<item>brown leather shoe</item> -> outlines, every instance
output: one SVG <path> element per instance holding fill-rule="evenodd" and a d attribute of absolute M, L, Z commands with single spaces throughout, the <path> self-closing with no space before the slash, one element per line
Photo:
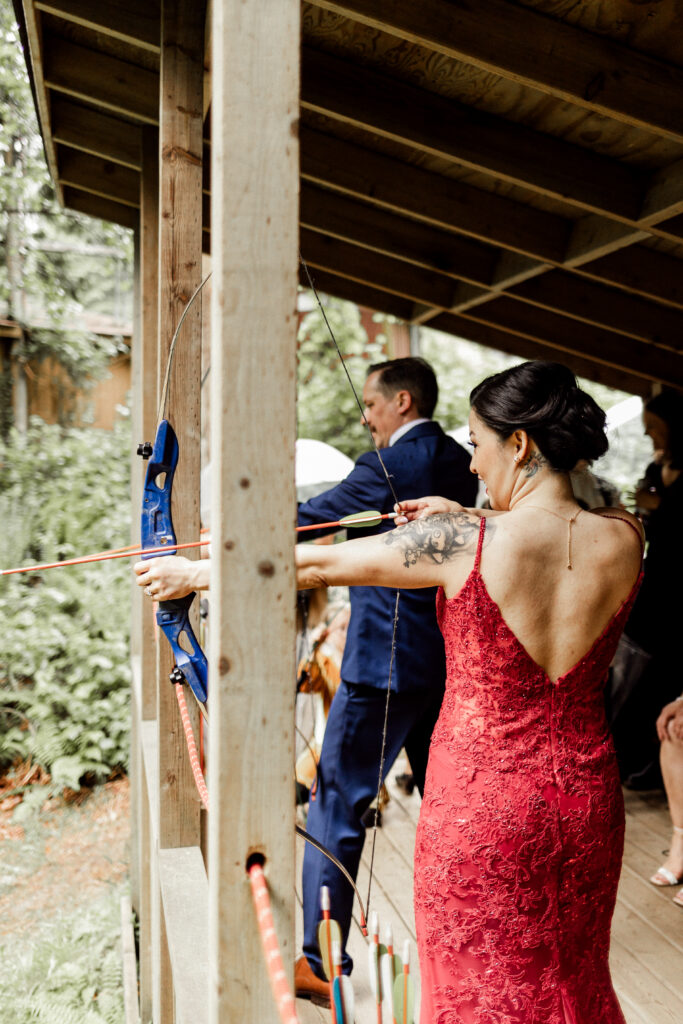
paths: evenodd
<path fill-rule="evenodd" d="M 329 983 L 317 977 L 311 969 L 306 957 L 302 955 L 295 961 L 295 995 L 299 998 L 310 999 L 315 1005 L 330 1008 Z"/>

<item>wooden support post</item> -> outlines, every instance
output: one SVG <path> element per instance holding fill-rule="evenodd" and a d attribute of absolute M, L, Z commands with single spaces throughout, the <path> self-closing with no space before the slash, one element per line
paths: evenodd
<path fill-rule="evenodd" d="M 131 695 L 129 766 L 130 792 L 130 814 L 133 825 L 133 836 L 130 871 L 132 907 L 139 913 L 143 869 L 140 862 L 138 838 L 141 814 L 139 781 L 143 770 L 140 757 L 139 710 L 133 685 Z M 141 281 L 140 232 L 139 227 L 134 234 L 133 297 L 133 329 L 131 342 L 132 422 L 133 438 L 139 429 L 142 401 L 141 374 Z M 138 669 L 142 639 L 142 595 L 131 577 L 131 610 L 130 653 L 133 673 Z M 140 480 L 133 451 L 129 455 L 131 471 L 131 542 L 135 542 L 135 519 L 141 496 Z"/>
<path fill-rule="evenodd" d="M 159 934 L 159 921 L 154 919 L 153 906 L 159 903 L 152 896 L 153 876 L 150 859 L 153 849 L 151 834 L 150 799 L 145 772 L 142 739 L 142 723 L 156 719 L 156 657 L 153 606 L 143 596 L 139 588 L 134 584 L 133 619 L 139 634 L 139 648 L 136 652 L 136 684 L 134 688 L 133 714 L 136 755 L 136 769 L 133 781 L 137 806 L 134 818 L 136 851 L 139 868 L 139 895 L 136 907 L 140 924 L 139 943 L 139 976 L 141 1016 L 143 1021 L 152 1020 L 154 999 L 152 959 L 153 936 Z M 140 242 L 139 290 L 140 294 L 140 335 L 135 353 L 133 374 L 134 390 L 134 428 L 133 443 L 153 439 L 157 413 L 158 344 L 158 261 L 159 240 L 158 221 L 159 185 L 158 132 L 157 128 L 146 128 L 141 131 Z M 134 455 L 132 540 L 139 544 L 142 486 L 146 467 L 140 458 Z"/>
<path fill-rule="evenodd" d="M 139 435 L 134 441 L 153 441 L 156 428 L 158 400 L 159 263 L 159 134 L 156 128 L 149 127 L 142 130 L 140 214 L 141 264 L 141 319 L 142 341 L 139 370 L 141 390 L 138 415 Z M 142 603 L 142 632 L 140 653 L 142 685 L 142 718 L 147 721 L 156 717 L 156 668 L 154 614 L 152 603 L 147 600 Z M 140 542 L 140 500 L 134 509 L 133 540 Z M 136 456 L 136 471 L 139 479 L 140 496 L 146 465 Z M 140 588 L 135 587 L 142 598 Z"/>
<path fill-rule="evenodd" d="M 159 248 L 159 372 L 161 381 L 166 371 L 171 340 L 182 313 L 200 281 L 202 253 L 202 177 L 203 7 L 192 0 L 164 0 L 162 7 L 160 139 Z M 196 539 L 199 535 L 199 409 L 201 353 L 201 324 L 199 303 L 195 305 L 186 318 L 175 351 L 165 413 L 178 435 L 180 454 L 173 490 L 173 520 L 178 539 Z M 168 677 L 174 663 L 168 644 L 158 644 L 158 696 L 160 809 L 159 848 L 195 845 L 199 838 L 199 801 L 191 772 L 175 696 Z M 195 728 L 197 724 L 197 712 L 192 708 Z"/>
<path fill-rule="evenodd" d="M 291 972 L 294 956 L 294 869 L 293 712 L 295 583 L 293 572 L 295 501 L 294 480 L 298 178 L 299 0 L 244 0 L 239 4 L 215 3 L 213 22 L 212 177 L 212 330 L 211 427 L 213 476 L 210 659 L 210 705 L 209 781 L 212 804 L 209 823 L 210 941 L 210 1024 L 263 1024 L 279 1020 L 266 973 L 246 871 L 247 858 L 254 852 L 262 853 L 283 960 Z"/>

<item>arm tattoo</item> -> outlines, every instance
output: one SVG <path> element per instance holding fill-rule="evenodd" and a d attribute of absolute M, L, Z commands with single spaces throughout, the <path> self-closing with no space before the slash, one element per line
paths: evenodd
<path fill-rule="evenodd" d="M 532 449 L 529 454 L 520 464 L 520 468 L 525 469 L 525 477 L 531 477 L 537 473 L 539 469 L 549 464 L 547 458 L 538 450 Z"/>
<path fill-rule="evenodd" d="M 475 550 L 480 526 L 480 517 L 467 512 L 459 512 L 452 514 L 440 514 L 413 521 L 386 534 L 384 543 L 388 546 L 398 546 L 403 554 L 405 567 L 410 568 L 423 557 L 435 564 L 442 564 L 461 554 L 471 553 Z M 490 519 L 487 523 L 485 538 L 488 540 L 495 527 Z"/>

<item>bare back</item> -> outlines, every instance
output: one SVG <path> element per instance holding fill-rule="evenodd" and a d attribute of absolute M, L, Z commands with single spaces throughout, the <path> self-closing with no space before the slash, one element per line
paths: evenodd
<path fill-rule="evenodd" d="M 631 593 L 638 576 L 642 555 L 642 544 L 639 538 L 640 523 L 625 512 L 618 517 L 582 512 L 572 526 L 572 569 L 567 568 L 568 523 L 542 509 L 528 507 L 492 517 L 489 521 L 492 525 L 481 555 L 480 572 L 490 597 L 498 605 L 503 619 L 532 658 L 553 681 L 564 675 L 586 654 Z M 465 569 L 461 561 L 454 564 L 445 587 L 447 597 L 453 597 L 463 585 Z"/>

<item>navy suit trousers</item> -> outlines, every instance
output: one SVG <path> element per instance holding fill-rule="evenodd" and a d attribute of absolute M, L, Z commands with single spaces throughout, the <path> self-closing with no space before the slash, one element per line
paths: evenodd
<path fill-rule="evenodd" d="M 309 805 L 307 830 L 343 862 L 352 875 L 356 877 L 365 837 L 365 829 L 360 820 L 377 793 L 387 690 L 342 681 L 332 703 L 323 742 L 316 791 Z M 307 843 L 304 857 L 303 876 L 304 932 L 303 950 L 314 972 L 324 978 L 317 937 L 317 928 L 320 918 L 320 889 L 324 884 L 330 888 L 331 916 L 340 923 L 344 948 L 342 963 L 343 973 L 350 974 L 353 964 L 345 948 L 352 915 L 354 895 L 349 883 L 330 860 Z M 388 773 L 401 749 L 405 746 L 419 790 L 423 790 L 431 734 L 439 712 L 443 693 L 426 690 L 390 693 L 385 753 L 384 776 Z"/>

